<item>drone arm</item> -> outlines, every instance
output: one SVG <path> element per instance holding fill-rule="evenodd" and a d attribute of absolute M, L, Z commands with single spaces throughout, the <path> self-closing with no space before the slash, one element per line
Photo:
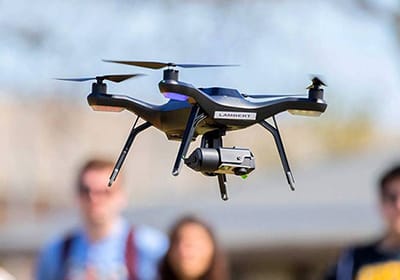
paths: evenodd
<path fill-rule="evenodd" d="M 292 191 L 294 191 L 295 190 L 294 185 L 294 180 L 288 161 L 283 144 L 277 124 L 275 117 L 276 116 L 272 116 L 272 117 L 274 121 L 275 127 L 268 123 L 267 121 L 263 120 L 260 122 L 261 126 L 262 126 L 268 130 L 273 136 L 280 156 L 284 171 L 289 185 Z"/>
<path fill-rule="evenodd" d="M 113 110 L 110 108 L 115 108 L 115 111 L 121 111 L 125 109 L 135 114 L 145 120 L 150 121 L 153 125 L 158 126 L 160 125 L 160 117 L 159 113 L 160 107 L 156 105 L 150 104 L 125 95 L 112 94 L 108 94 L 90 93 L 87 98 L 88 103 L 93 109 L 102 111 L 103 110 Z"/>
<path fill-rule="evenodd" d="M 108 186 L 111 187 L 117 176 L 123 164 L 131 146 L 135 138 L 139 133 L 152 126 L 153 125 L 149 122 L 144 123 L 138 127 L 134 127 L 136 126 L 137 119 L 135 123 L 133 126 L 125 144 L 116 163 L 112 173 L 109 179 L 109 181 Z"/>
<path fill-rule="evenodd" d="M 177 94 L 186 97 L 188 102 L 192 104 L 196 103 L 203 104 L 210 104 L 214 101 L 209 96 L 200 90 L 194 87 L 193 85 L 179 81 L 163 80 L 159 82 L 159 89 L 161 93 L 165 96 L 167 96 L 172 93 L 173 94 Z"/>
<path fill-rule="evenodd" d="M 195 131 L 195 129 L 198 123 L 205 118 L 206 118 L 206 115 L 202 112 L 200 107 L 196 104 L 192 107 L 189 117 L 183 136 L 179 149 L 175 162 L 172 173 L 175 176 L 179 175 L 180 169 L 182 164 L 182 160 L 185 158 L 191 141 Z"/>

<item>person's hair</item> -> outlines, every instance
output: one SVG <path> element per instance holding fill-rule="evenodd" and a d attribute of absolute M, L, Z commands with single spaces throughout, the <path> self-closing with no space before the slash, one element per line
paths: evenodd
<path fill-rule="evenodd" d="M 384 173 L 383 174 L 380 178 L 379 183 L 379 187 L 380 195 L 383 196 L 386 192 L 386 188 L 388 184 L 389 183 L 393 180 L 397 178 L 400 178 L 400 164 L 396 164 L 398 165 L 395 165 Z"/>
<path fill-rule="evenodd" d="M 78 172 L 76 184 L 78 193 L 82 188 L 84 188 L 83 184 L 82 179 L 85 173 L 89 171 L 94 170 L 112 169 L 114 166 L 114 162 L 110 160 L 99 158 L 93 158 L 86 161 L 79 170 Z"/>
<path fill-rule="evenodd" d="M 213 232 L 209 226 L 203 221 L 196 217 L 192 216 L 185 216 L 177 221 L 171 229 L 169 235 L 170 245 L 168 250 L 166 254 L 160 263 L 159 271 L 161 280 L 178 280 L 179 278 L 176 274 L 171 265 L 170 258 L 171 251 L 175 248 L 175 243 L 178 242 L 178 237 L 180 229 L 184 226 L 188 224 L 195 224 L 199 225 L 204 228 L 210 237 L 212 241 L 213 247 L 213 254 L 212 258 L 211 263 L 205 274 L 201 276 L 200 280 L 224 280 L 228 279 L 228 271 L 227 262 L 226 258 L 224 254 L 218 246 Z"/>

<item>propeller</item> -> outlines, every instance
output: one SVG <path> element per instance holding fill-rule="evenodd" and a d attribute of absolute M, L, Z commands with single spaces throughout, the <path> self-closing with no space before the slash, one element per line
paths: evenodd
<path fill-rule="evenodd" d="M 290 97 L 301 96 L 306 97 L 306 95 L 302 94 L 240 94 L 245 98 L 271 98 L 286 97 Z M 306 88 L 309 89 L 320 89 L 321 86 L 326 86 L 326 85 L 322 80 L 320 77 L 315 75 L 311 78 L 312 84 Z"/>
<path fill-rule="evenodd" d="M 286 97 L 302 96 L 307 97 L 303 94 L 269 94 L 265 95 L 251 94 L 241 94 L 243 97 L 248 98 L 269 98 Z"/>
<path fill-rule="evenodd" d="M 168 63 L 161 62 L 147 61 L 135 61 L 113 60 L 102 60 L 105 62 L 124 64 L 128 65 L 141 67 L 153 69 L 161 69 L 167 67 L 173 67 L 192 68 L 196 68 L 215 67 L 227 67 L 240 66 L 236 64 L 179 64 L 170 62 Z"/>
<path fill-rule="evenodd" d="M 316 76 L 314 76 L 313 78 L 312 76 L 311 82 L 312 80 L 312 84 L 311 85 L 306 88 L 308 89 L 317 89 L 321 87 L 322 86 L 327 86 L 322 80 L 320 77 Z"/>
<path fill-rule="evenodd" d="M 110 74 L 112 75 L 107 75 L 92 77 L 72 78 L 56 78 L 56 80 L 69 81 L 78 82 L 82 82 L 92 80 L 97 80 L 100 84 L 103 80 L 107 80 L 118 83 L 126 80 L 132 78 L 140 76 L 144 76 L 146 74 Z"/>

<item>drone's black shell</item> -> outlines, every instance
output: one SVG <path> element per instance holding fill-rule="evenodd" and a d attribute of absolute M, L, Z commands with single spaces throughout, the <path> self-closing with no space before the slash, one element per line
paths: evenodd
<path fill-rule="evenodd" d="M 274 98 L 261 102 L 251 102 L 243 97 L 237 90 L 217 87 L 199 89 L 189 84 L 173 80 L 162 80 L 159 84 L 159 88 L 162 93 L 171 92 L 186 96 L 195 101 L 207 115 L 207 118 L 200 122 L 196 129 L 194 137 L 219 128 L 225 128 L 227 131 L 241 129 L 250 126 L 281 112 L 292 109 L 324 112 L 327 106 L 323 99 L 298 98 L 294 97 Z M 166 103 L 162 105 L 153 105 L 134 98 L 123 95 L 119 95 L 99 93 L 92 93 L 87 97 L 89 105 L 97 105 L 119 107 L 126 109 L 137 115 L 165 133 L 170 140 L 180 140 L 184 132 L 191 108 L 192 104 L 186 101 L 180 101 L 170 100 Z M 249 113 L 256 114 L 255 118 L 251 120 L 225 119 L 215 119 L 214 115 L 216 111 L 223 112 L 230 112 Z"/>

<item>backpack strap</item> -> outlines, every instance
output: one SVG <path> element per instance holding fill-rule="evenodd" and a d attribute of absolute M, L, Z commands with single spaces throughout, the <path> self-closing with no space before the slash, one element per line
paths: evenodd
<path fill-rule="evenodd" d="M 387 256 L 378 250 L 379 242 L 381 241 L 375 241 L 375 242 L 360 246 L 351 247 L 345 250 L 338 262 L 337 271 L 337 279 L 349 280 L 354 279 L 359 271 L 363 266 L 383 261 L 387 261 Z"/>
<path fill-rule="evenodd" d="M 126 241 L 125 256 L 125 263 L 128 274 L 128 280 L 137 280 L 137 256 L 135 240 L 134 230 L 132 227 L 129 231 L 128 236 Z"/>
<path fill-rule="evenodd" d="M 351 280 L 353 279 L 354 269 L 354 257 L 355 259 L 354 252 L 355 248 L 348 248 L 348 249 L 344 251 L 339 259 L 337 264 L 336 275 L 336 279 L 345 280 Z"/>
<path fill-rule="evenodd" d="M 71 246 L 76 237 L 76 234 L 71 233 L 67 235 L 62 242 L 61 247 L 60 270 L 59 268 L 59 277 L 58 279 L 66 280 L 68 258 L 70 253 Z"/>

